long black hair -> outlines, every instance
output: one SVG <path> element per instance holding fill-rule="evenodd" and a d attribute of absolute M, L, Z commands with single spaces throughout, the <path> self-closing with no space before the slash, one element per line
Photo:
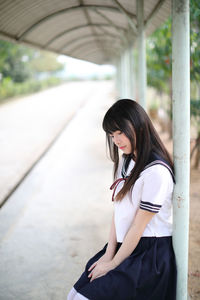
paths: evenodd
<path fill-rule="evenodd" d="M 114 163 L 114 180 L 116 177 L 116 173 L 118 168 L 119 162 L 119 156 L 118 147 L 114 144 L 110 135 L 114 132 L 118 130 L 122 132 L 127 136 L 130 141 L 132 150 L 132 154 L 123 154 L 124 158 L 129 155 L 135 160 L 135 165 L 130 175 L 126 181 L 123 187 L 117 195 L 115 199 L 117 200 L 121 200 L 134 184 L 137 179 L 144 168 L 147 164 L 150 156 L 152 152 L 156 153 L 160 157 L 168 163 L 174 173 L 174 168 L 172 160 L 167 150 L 162 142 L 151 121 L 144 109 L 136 101 L 129 99 L 120 99 L 113 104 L 106 113 L 104 117 L 102 125 L 104 130 L 106 133 L 106 139 L 110 154 L 111 159 Z M 134 152 L 136 150 L 137 155 L 135 157 Z"/>

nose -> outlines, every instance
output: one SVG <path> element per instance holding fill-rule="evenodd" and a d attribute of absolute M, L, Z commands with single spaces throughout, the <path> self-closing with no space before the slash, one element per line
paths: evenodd
<path fill-rule="evenodd" d="M 116 145 L 120 145 L 121 140 L 119 136 L 115 136 L 113 139 L 113 141 Z"/>

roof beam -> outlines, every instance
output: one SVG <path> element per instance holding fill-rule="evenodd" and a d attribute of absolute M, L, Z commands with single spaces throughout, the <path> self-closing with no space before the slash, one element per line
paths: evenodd
<path fill-rule="evenodd" d="M 151 12 L 150 14 L 144 23 L 145 27 L 147 27 L 149 23 L 150 23 L 152 19 L 158 12 L 162 6 L 164 4 L 165 0 L 159 0 L 152 11 Z"/>
<path fill-rule="evenodd" d="M 92 47 L 91 49 L 86 49 L 86 51 L 82 50 L 84 49 L 79 49 L 81 50 L 81 55 L 85 56 L 87 55 L 91 55 L 89 54 L 94 53 L 100 51 L 98 52 L 102 53 L 101 48 L 97 47 L 96 48 Z M 120 55 L 120 51 L 119 53 L 118 49 L 113 48 L 109 48 L 111 47 L 109 46 L 104 45 L 103 49 L 104 47 L 104 51 L 105 50 L 112 55 L 117 56 L 118 56 Z M 74 52 L 71 56 L 79 56 L 80 54 L 78 53 L 75 54 Z M 69 54 L 64 54 L 67 55 Z"/>
<path fill-rule="evenodd" d="M 103 33 L 102 34 L 110 36 L 114 35 L 112 34 L 107 30 L 103 27 L 99 27 L 98 30 L 99 30 Z M 120 36 L 119 37 L 120 39 Z"/>
<path fill-rule="evenodd" d="M 76 38 L 72 40 L 71 40 L 63 45 L 60 49 L 57 50 L 60 52 L 61 52 L 65 49 L 70 46 L 74 43 L 77 42 L 77 38 Z M 121 40 L 119 36 L 113 34 L 109 34 L 109 32 L 107 35 L 112 38 L 114 39 Z M 79 40 L 84 40 L 86 38 L 94 36 L 90 34 L 88 34 L 86 35 L 81 36 L 78 40 L 81 41 Z M 105 34 L 103 33 L 101 34 L 96 34 L 94 35 L 98 37 L 102 38 L 100 37 L 105 37 Z"/>
<path fill-rule="evenodd" d="M 2 32 L 1 30 L 0 33 L 0 38 L 4 39 L 5 40 L 19 44 L 23 44 L 30 47 L 30 46 L 40 50 L 44 48 L 39 44 L 34 42 L 30 42 L 22 41 L 19 43 L 19 42 L 16 38 L 16 37 L 10 34 Z M 52 51 L 54 52 L 53 49 Z"/>
<path fill-rule="evenodd" d="M 72 56 L 72 57 L 77 59 L 81 59 L 85 61 L 89 61 L 88 62 L 100 65 L 107 64 L 112 64 L 112 58 L 110 58 L 108 57 L 105 62 L 105 58 L 103 58 L 101 54 L 101 57 L 99 54 L 91 56 L 93 55 L 91 53 L 89 56 L 85 56 L 84 59 L 82 56 L 78 57 L 76 56 Z M 111 54 L 110 55 L 111 57 Z"/>
<path fill-rule="evenodd" d="M 137 29 L 135 24 L 129 12 L 120 4 L 118 0 L 112 0 L 118 7 L 121 12 L 125 15 L 129 24 L 135 35 L 137 35 Z"/>
<path fill-rule="evenodd" d="M 92 24 L 90 16 L 88 12 L 87 8 L 83 7 L 85 8 L 83 8 L 85 16 L 88 22 L 88 24 L 92 25 L 90 24 Z M 101 48 L 101 43 L 99 41 L 97 37 L 96 39 L 96 32 L 94 27 L 91 27 L 91 29 L 92 33 L 96 40 L 96 42 Z M 80 1 L 80 5 L 84 5 L 83 0 L 78 0 Z M 103 52 L 104 54 L 104 51 L 102 48 Z"/>
<path fill-rule="evenodd" d="M 116 7 L 99 5 L 78 5 L 80 6 L 75 6 L 60 10 L 51 14 L 46 16 L 32 25 L 28 28 L 15 39 L 20 40 L 18 41 L 22 40 L 30 33 L 37 28 L 43 23 L 57 16 L 59 16 L 66 13 L 78 10 L 82 10 L 84 8 L 91 9 L 95 9 L 95 8 L 112 11 L 116 12 L 120 12 L 119 11 Z"/>
<path fill-rule="evenodd" d="M 81 25 L 74 27 L 71 28 L 60 33 L 47 42 L 44 46 L 44 48 L 48 47 L 51 44 L 56 40 L 61 37 L 73 31 L 77 30 L 81 28 L 88 27 L 93 27 L 91 26 L 100 27 L 105 26 L 109 27 L 112 26 L 106 23 L 104 23 L 98 24 L 100 23 L 95 23 L 93 24 L 87 24 Z M 121 27 L 117 26 L 118 28 L 118 30 L 123 30 L 125 34 L 126 31 L 127 30 Z"/>
<path fill-rule="evenodd" d="M 104 43 L 109 45 L 109 47 L 113 46 L 115 44 L 112 42 L 116 42 L 116 40 L 110 41 L 106 40 L 105 37 L 105 36 L 101 39 L 99 39 L 99 42 L 101 43 L 98 43 L 100 47 L 98 48 L 101 48 Z M 81 43 L 69 51 L 70 52 L 75 53 L 77 49 L 79 49 L 85 46 L 85 45 L 87 46 L 93 43 L 94 42 L 95 42 L 95 40 L 93 41 L 88 42 L 90 43 L 86 42 L 88 43 L 85 42 Z M 117 48 L 120 49 L 121 49 L 120 43 L 118 46 L 117 44 Z"/>
<path fill-rule="evenodd" d="M 119 34 L 119 27 L 114 23 L 106 16 L 101 12 L 97 9 L 94 9 L 94 11 L 108 22 L 108 24 L 109 24 L 116 29 L 116 30 Z M 124 34 L 124 30 L 120 30 L 120 36 L 123 41 L 124 44 L 127 44 L 127 40 Z"/>

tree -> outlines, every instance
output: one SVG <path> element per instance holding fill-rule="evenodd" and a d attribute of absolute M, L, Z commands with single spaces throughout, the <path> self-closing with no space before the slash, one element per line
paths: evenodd
<path fill-rule="evenodd" d="M 30 64 L 31 68 L 34 73 L 39 73 L 46 72 L 50 74 L 54 74 L 54 73 L 59 71 L 63 69 L 64 67 L 64 65 L 63 64 L 58 62 L 57 59 L 57 55 L 53 53 L 45 51 L 36 51 L 34 57 L 32 60 Z"/>
<path fill-rule="evenodd" d="M 41 51 L 37 50 L 21 45 L 5 41 L 0 41 L 0 73 L 3 78 L 7 78 L 7 77 L 11 78 L 13 82 L 17 82 L 18 83 L 23 82 L 29 79 L 39 73 L 46 72 L 50 75 L 54 75 L 56 71 L 62 70 L 65 66 L 57 61 L 57 55 L 53 53 L 45 51 Z"/>
<path fill-rule="evenodd" d="M 170 96 L 170 100 L 172 92 L 171 77 L 172 58 L 171 55 L 172 51 L 171 38 L 171 19 L 169 18 L 162 26 L 151 35 L 147 41 L 147 62 L 148 70 L 147 74 L 148 78 L 148 84 L 154 87 L 161 92 L 167 92 Z M 199 92 L 197 99 L 191 100 L 191 120 L 192 120 L 197 132 L 197 136 L 196 140 L 195 147 L 192 151 L 191 155 L 196 151 L 195 165 L 198 166 L 197 162 L 200 158 L 200 130 L 199 126 L 200 116 L 200 51 L 200 9 L 199 0 L 191 0 L 190 3 L 190 67 L 191 82 L 197 84 Z M 168 112 L 170 119 L 172 118 L 171 105 Z"/>
<path fill-rule="evenodd" d="M 192 0 L 190 6 L 190 39 L 191 59 L 191 73 L 190 71 L 191 77 L 191 81 L 195 82 L 197 84 L 199 92 L 198 97 L 200 100 L 200 49 L 199 44 L 200 46 L 200 9 L 199 0 Z"/>
<path fill-rule="evenodd" d="M 148 85 L 152 86 L 161 94 L 164 92 L 168 94 L 170 99 L 166 111 L 169 117 L 168 129 L 170 138 L 172 137 L 172 54 L 171 31 L 171 17 L 166 22 L 149 37 L 147 41 L 147 79 Z"/>
<path fill-rule="evenodd" d="M 171 96 L 171 75 L 172 71 L 171 60 L 172 62 L 171 54 L 172 50 L 171 37 L 171 17 L 166 22 L 149 37 L 147 41 L 147 80 L 149 85 L 155 87 L 158 91 L 163 92 L 170 92 Z"/>
<path fill-rule="evenodd" d="M 200 100 L 191 100 L 191 121 L 194 125 L 197 131 L 197 137 L 196 137 L 194 146 L 191 152 L 191 159 L 193 155 L 195 153 L 196 153 L 195 158 L 194 167 L 197 169 L 199 165 L 200 159 Z"/>
<path fill-rule="evenodd" d="M 31 71 L 29 67 L 28 62 L 32 59 L 34 52 L 35 51 L 30 48 L 26 47 L 25 46 L 12 43 L 5 41 L 0 41 L 0 74 L 1 72 L 3 78 L 8 77 L 9 77 L 15 82 L 23 82 L 27 80 L 27 79 L 31 77 Z"/>

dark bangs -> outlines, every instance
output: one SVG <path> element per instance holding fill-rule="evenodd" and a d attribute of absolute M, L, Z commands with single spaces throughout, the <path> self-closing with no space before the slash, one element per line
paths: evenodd
<path fill-rule="evenodd" d="M 115 117 L 115 119 L 108 115 L 107 117 L 106 114 L 103 120 L 102 126 L 104 131 L 108 134 L 112 134 L 111 133 L 116 131 L 119 130 L 121 131 L 120 125 L 118 121 L 117 121 Z"/>
<path fill-rule="evenodd" d="M 104 117 L 102 124 L 103 130 L 108 134 L 110 134 L 118 130 L 123 132 L 126 131 L 127 124 L 126 123 L 126 122 L 122 116 L 122 113 L 121 113 L 117 111 L 112 109 L 112 106 L 107 112 Z"/>

